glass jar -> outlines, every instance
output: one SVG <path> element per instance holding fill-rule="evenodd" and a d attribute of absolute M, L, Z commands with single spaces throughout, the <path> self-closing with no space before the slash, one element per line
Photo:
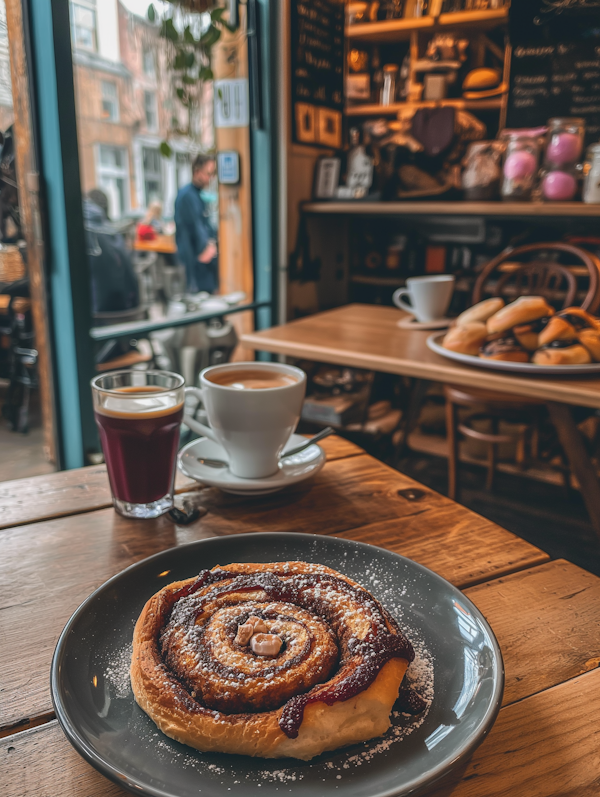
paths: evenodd
<path fill-rule="evenodd" d="M 397 78 L 399 70 L 398 65 L 392 64 L 386 64 L 383 68 L 383 84 L 381 92 L 381 105 L 391 105 L 396 102 L 397 82 Z"/>
<path fill-rule="evenodd" d="M 545 164 L 550 167 L 557 167 L 568 170 L 580 162 L 583 150 L 585 127 L 584 120 L 580 118 L 554 118 L 549 120 L 546 141 L 544 159 Z"/>
<path fill-rule="evenodd" d="M 493 200 L 498 198 L 502 173 L 501 165 L 503 145 L 500 140 L 473 142 L 469 144 L 463 164 L 462 184 L 465 200 L 477 201 L 482 200 Z"/>
<path fill-rule="evenodd" d="M 600 203 L 600 142 L 589 146 L 587 150 L 583 168 L 584 181 L 583 192 L 583 201 L 586 203 Z"/>
<path fill-rule="evenodd" d="M 578 180 L 574 169 L 555 169 L 545 170 L 540 185 L 542 198 L 547 201 L 569 201 L 574 199 L 577 193 L 578 185 Z"/>
<path fill-rule="evenodd" d="M 541 149 L 539 137 L 529 130 L 519 131 L 505 131 L 502 137 L 506 145 L 502 174 L 501 197 L 506 200 L 526 200 L 530 199 L 532 191 L 538 171 L 539 161 Z"/>

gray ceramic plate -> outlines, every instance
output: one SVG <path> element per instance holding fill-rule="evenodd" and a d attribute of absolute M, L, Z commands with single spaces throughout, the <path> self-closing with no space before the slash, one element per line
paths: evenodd
<path fill-rule="evenodd" d="M 134 793 L 159 797 L 233 797 L 277 797 L 290 792 L 297 797 L 383 797 L 414 794 L 466 761 L 492 727 L 502 700 L 504 678 L 501 654 L 493 633 L 479 611 L 459 590 L 426 568 L 384 549 L 334 537 L 279 533 L 264 533 L 210 539 L 167 550 L 134 565 L 106 582 L 79 607 L 61 634 L 52 663 L 51 686 L 56 715 L 73 746 L 101 773 Z M 309 762 L 255 759 L 233 755 L 199 753 L 164 736 L 134 702 L 128 678 L 133 627 L 144 604 L 153 593 L 172 581 L 193 576 L 203 569 L 232 562 L 299 560 L 322 563 L 350 576 L 370 590 L 394 614 L 415 646 L 417 655 L 409 673 L 416 688 L 431 702 L 426 712 L 415 718 L 397 713 L 386 737 L 322 756 Z"/>
<path fill-rule="evenodd" d="M 600 363 L 592 363 L 572 365 L 539 365 L 529 362 L 525 363 L 486 359 L 476 356 L 464 354 L 446 349 L 440 344 L 445 335 L 436 333 L 428 337 L 426 342 L 429 349 L 448 359 L 476 367 L 519 374 L 576 376 L 583 374 L 600 374 Z"/>

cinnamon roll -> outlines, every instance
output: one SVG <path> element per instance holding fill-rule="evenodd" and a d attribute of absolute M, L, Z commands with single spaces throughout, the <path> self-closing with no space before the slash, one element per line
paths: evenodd
<path fill-rule="evenodd" d="M 233 564 L 201 572 L 198 577 L 170 584 L 154 595 L 146 604 L 135 626 L 130 680 L 137 703 L 167 736 L 203 751 L 235 753 L 269 758 L 290 757 L 308 760 L 321 753 L 383 735 L 390 725 L 390 713 L 409 663 L 414 659 L 413 647 L 390 615 L 369 592 L 342 574 L 323 566 L 298 561 L 263 564 Z"/>

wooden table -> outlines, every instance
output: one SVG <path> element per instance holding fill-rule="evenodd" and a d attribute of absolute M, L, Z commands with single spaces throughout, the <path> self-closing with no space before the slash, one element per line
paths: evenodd
<path fill-rule="evenodd" d="M 593 376 L 568 377 L 524 376 L 463 365 L 432 352 L 426 345 L 427 338 L 432 332 L 400 328 L 398 324 L 407 314 L 394 308 L 369 305 L 352 304 L 308 317 L 266 330 L 242 335 L 242 342 L 253 349 L 317 361 L 343 365 L 458 385 L 488 389 L 509 394 L 536 398 L 546 403 L 572 470 L 578 480 L 591 521 L 600 537 L 600 481 L 585 448 L 572 416 L 569 404 L 600 409 L 600 378 Z"/>
<path fill-rule="evenodd" d="M 154 252 L 160 254 L 175 254 L 177 251 L 174 235 L 157 235 L 155 239 L 149 240 L 136 239 L 134 243 L 134 250 L 137 251 Z"/>
<path fill-rule="evenodd" d="M 271 496 L 251 499 L 226 495 L 215 489 L 202 489 L 199 496 L 209 513 L 190 526 L 178 527 L 165 517 L 152 521 L 126 520 L 113 511 L 104 467 L 95 467 L 0 484 L 0 569 L 0 737 L 0 780 L 2 797 L 115 797 L 126 793 L 91 768 L 67 742 L 53 714 L 49 690 L 50 662 L 58 636 L 73 611 L 101 583 L 134 562 L 165 549 L 199 539 L 255 531 L 282 531 L 330 534 L 390 548 L 428 566 L 465 591 L 486 616 L 498 637 L 506 666 L 506 689 L 499 719 L 452 791 L 435 789 L 430 796 L 497 797 L 504 795 L 551 797 L 600 794 L 600 735 L 597 730 L 600 692 L 600 579 L 565 561 L 551 561 L 545 553 L 489 521 L 374 460 L 352 444 L 335 437 L 323 442 L 329 461 L 314 480 Z M 198 486 L 179 478 L 179 491 Z"/>

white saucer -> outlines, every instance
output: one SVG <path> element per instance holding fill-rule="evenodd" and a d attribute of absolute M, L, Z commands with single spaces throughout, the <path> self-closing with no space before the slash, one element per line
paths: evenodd
<path fill-rule="evenodd" d="M 315 444 L 293 457 L 288 458 L 280 462 L 279 471 L 271 476 L 260 479 L 246 479 L 233 475 L 228 468 L 215 468 L 199 463 L 198 458 L 208 458 L 227 460 L 227 454 L 219 444 L 206 438 L 201 438 L 193 441 L 182 448 L 178 455 L 178 466 L 185 475 L 206 485 L 217 487 L 225 492 L 240 495 L 264 495 L 278 491 L 289 485 L 305 480 L 319 472 L 325 463 L 326 455 L 323 449 Z M 287 444 L 284 451 L 300 446 L 308 440 L 304 436 L 293 434 Z"/>
<path fill-rule="evenodd" d="M 430 330 L 447 328 L 452 324 L 452 319 L 444 318 L 429 322 L 420 322 L 416 321 L 415 317 L 409 315 L 398 322 L 397 327 L 405 329 L 426 330 Z"/>

